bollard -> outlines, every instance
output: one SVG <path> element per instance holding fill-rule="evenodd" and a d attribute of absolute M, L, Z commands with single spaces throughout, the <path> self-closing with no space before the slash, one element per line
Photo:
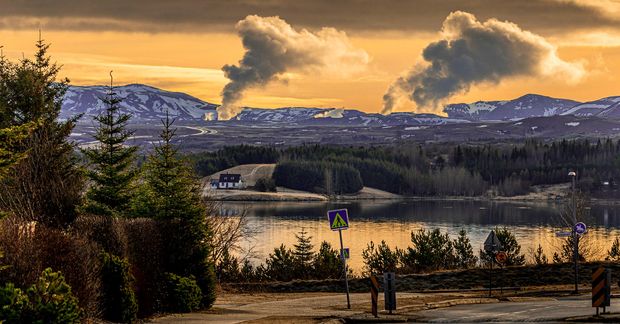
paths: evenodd
<path fill-rule="evenodd" d="M 395 272 L 385 272 L 384 275 L 384 292 L 385 306 L 385 310 L 389 311 L 391 315 L 393 310 L 396 310 L 396 299 L 395 276 Z"/>
<path fill-rule="evenodd" d="M 371 311 L 375 318 L 379 317 L 378 316 L 378 300 L 379 284 L 377 279 L 375 275 L 371 275 L 370 277 L 371 285 Z"/>

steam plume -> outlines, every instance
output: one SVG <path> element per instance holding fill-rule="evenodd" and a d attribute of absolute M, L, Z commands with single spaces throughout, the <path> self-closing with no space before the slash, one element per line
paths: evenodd
<path fill-rule="evenodd" d="M 436 108 L 454 95 L 468 92 L 471 86 L 482 83 L 497 83 L 506 78 L 521 76 L 556 76 L 568 81 L 578 81 L 585 73 L 582 64 L 567 62 L 558 57 L 556 47 L 541 36 L 523 30 L 513 23 L 490 19 L 484 22 L 479 22 L 473 14 L 457 11 L 450 14 L 444 21 L 441 33 L 442 39 L 429 44 L 422 52 L 423 62 L 420 62 L 391 84 L 383 98 L 383 114 L 389 114 L 404 98 L 414 101 L 417 107 Z"/>
<path fill-rule="evenodd" d="M 237 65 L 226 65 L 222 68 L 230 82 L 222 90 L 222 105 L 217 109 L 219 119 L 226 120 L 235 117 L 242 109 L 239 104 L 245 90 L 253 87 L 264 86 L 270 82 L 279 79 L 285 72 L 318 72 L 329 70 L 347 73 L 366 65 L 370 59 L 365 51 L 353 47 L 345 33 L 332 28 L 324 28 L 314 33 L 304 29 L 296 30 L 285 21 L 277 17 L 263 17 L 251 15 L 237 23 L 236 27 L 246 51 L 243 57 Z"/>

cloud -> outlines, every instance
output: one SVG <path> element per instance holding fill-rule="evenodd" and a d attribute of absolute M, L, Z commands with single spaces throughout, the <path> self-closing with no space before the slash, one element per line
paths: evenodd
<path fill-rule="evenodd" d="M 614 5 L 614 0 L 536 0 L 508 1 L 486 0 L 418 0 L 414 1 L 398 0 L 371 1 L 367 0 L 307 0 L 303 1 L 277 0 L 260 1 L 252 0 L 131 0 L 92 0 L 86 1 L 64 0 L 40 0 L 14 1 L 4 0 L 0 12 L 0 27 L 8 29 L 35 29 L 40 26 L 47 30 L 104 30 L 158 32 L 198 32 L 231 31 L 236 22 L 249 14 L 285 17 L 292 25 L 318 29 L 322 26 L 331 26 L 349 31 L 432 31 L 437 29 L 438 22 L 452 11 L 461 10 L 474 13 L 481 17 L 500 17 L 514 21 L 529 29 L 551 31 L 563 33 L 586 28 L 618 28 L 619 16 L 609 15 L 607 9 Z"/>
<path fill-rule="evenodd" d="M 422 56 L 423 61 L 419 62 L 391 85 L 384 97 L 383 113 L 389 113 L 405 98 L 414 101 L 417 107 L 436 108 L 452 96 L 469 91 L 470 87 L 482 83 L 498 83 L 503 79 L 522 76 L 556 77 L 571 82 L 577 82 L 585 73 L 583 66 L 579 63 L 567 62 L 558 57 L 556 47 L 540 36 L 523 30 L 515 24 L 492 19 L 482 22 L 478 21 L 474 15 L 460 11 L 450 13 L 444 22 L 441 33 L 441 39 L 428 45 L 423 51 Z"/>
<path fill-rule="evenodd" d="M 241 110 L 239 103 L 243 96 L 245 90 L 255 87 L 264 86 L 270 82 L 282 78 L 283 74 L 291 71 L 305 73 L 319 73 L 326 71 L 348 74 L 365 67 L 369 60 L 368 54 L 364 51 L 353 47 L 345 33 L 332 28 L 324 28 L 314 33 L 304 29 L 296 30 L 285 21 L 277 17 L 263 17 L 252 15 L 238 22 L 236 28 L 246 50 L 244 55 L 237 65 L 225 65 L 222 69 L 230 81 L 222 91 L 222 105 L 218 109 L 219 119 L 229 119 L 238 114 Z"/>

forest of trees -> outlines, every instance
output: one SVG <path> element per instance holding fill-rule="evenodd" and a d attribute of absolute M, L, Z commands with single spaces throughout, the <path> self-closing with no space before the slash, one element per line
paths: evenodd
<path fill-rule="evenodd" d="M 620 174 L 620 142 L 609 139 L 594 140 L 578 139 L 552 142 L 529 140 L 521 144 L 469 144 L 465 145 L 443 144 L 420 145 L 416 144 L 402 144 L 398 146 L 349 147 L 341 146 L 309 145 L 279 149 L 262 147 L 242 146 L 229 147 L 215 152 L 192 156 L 197 171 L 204 175 L 217 172 L 220 164 L 223 168 L 245 163 L 278 163 L 275 178 L 276 185 L 322 193 L 331 192 L 348 193 L 359 187 L 352 174 L 356 170 L 361 178 L 361 185 L 375 188 L 398 194 L 414 196 L 479 196 L 484 194 L 510 196 L 528 193 L 534 185 L 547 185 L 571 182 L 568 172 L 574 170 L 578 174 L 577 185 L 580 190 L 592 195 L 609 194 L 616 187 Z M 341 171 L 347 175 L 339 176 Z"/>

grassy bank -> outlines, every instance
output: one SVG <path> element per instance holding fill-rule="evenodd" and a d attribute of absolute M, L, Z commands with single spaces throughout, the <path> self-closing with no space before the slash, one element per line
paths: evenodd
<path fill-rule="evenodd" d="M 489 268 L 474 268 L 465 270 L 435 272 L 427 274 L 419 274 L 397 275 L 396 281 L 397 291 L 404 292 L 415 292 L 437 290 L 446 290 L 488 288 L 489 282 Z M 549 264 L 545 265 L 532 265 L 516 267 L 493 268 L 493 287 L 521 287 L 555 285 L 571 285 L 574 281 L 574 272 L 572 264 Z M 340 280 L 298 280 L 289 282 L 244 283 L 225 284 L 222 288 L 237 291 L 276 292 L 341 292 L 344 288 L 344 282 Z M 620 278 L 620 263 L 593 262 L 579 265 L 580 284 L 590 284 L 592 271 L 600 266 L 604 266 L 612 269 L 612 287 L 616 287 Z M 367 292 L 369 288 L 369 278 L 356 278 L 348 281 L 351 292 Z"/>

